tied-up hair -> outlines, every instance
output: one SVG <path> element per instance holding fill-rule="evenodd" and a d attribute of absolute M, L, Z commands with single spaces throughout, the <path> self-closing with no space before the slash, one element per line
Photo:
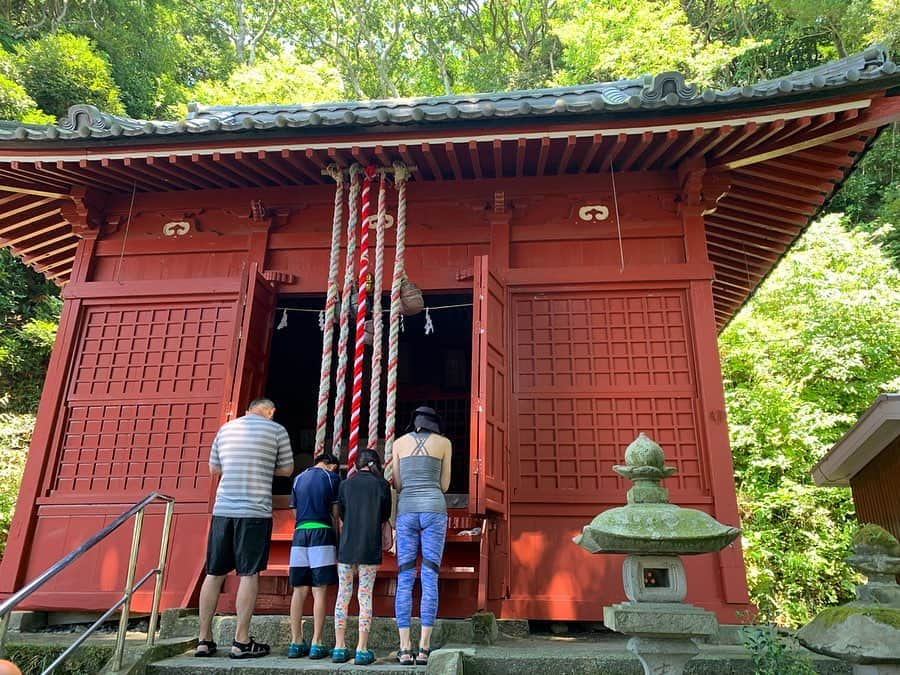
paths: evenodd
<path fill-rule="evenodd" d="M 382 476 L 381 458 L 377 450 L 370 448 L 360 451 L 356 458 L 356 470 L 360 471 L 367 467 L 374 475 Z"/>

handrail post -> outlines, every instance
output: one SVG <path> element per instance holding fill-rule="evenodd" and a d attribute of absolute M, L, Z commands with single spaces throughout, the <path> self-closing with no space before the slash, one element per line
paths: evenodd
<path fill-rule="evenodd" d="M 170 537 L 171 524 L 173 515 L 175 500 L 167 502 L 161 536 L 160 550 L 157 575 L 148 630 L 148 636 L 147 643 L 149 647 L 155 645 L 155 634 L 157 625 L 159 608 L 165 575 L 165 567 Z"/>
<path fill-rule="evenodd" d="M 9 612 L 0 617 L 0 658 L 3 658 L 4 655 L 8 629 L 12 611 Z"/>
<path fill-rule="evenodd" d="M 124 593 L 125 601 L 122 608 L 113 662 L 113 670 L 117 671 L 121 669 L 127 626 L 129 619 L 135 572 L 137 562 L 144 512 L 142 507 L 135 516 L 131 550 Z"/>

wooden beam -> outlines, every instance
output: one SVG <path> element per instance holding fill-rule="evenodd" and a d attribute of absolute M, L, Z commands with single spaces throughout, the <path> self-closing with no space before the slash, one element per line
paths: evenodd
<path fill-rule="evenodd" d="M 60 279 L 62 277 L 69 276 L 71 273 L 71 269 L 64 269 L 53 274 L 45 275 L 45 278 L 52 281 L 56 279 Z M 71 259 L 74 260 L 74 257 Z"/>
<path fill-rule="evenodd" d="M 116 187 L 118 190 L 129 193 L 138 188 L 135 179 L 121 179 L 111 174 L 93 166 L 88 160 L 82 159 L 78 161 L 79 173 L 93 177 L 101 183 L 106 185 L 108 190 L 110 186 Z"/>
<path fill-rule="evenodd" d="M 714 157 L 720 157 L 724 156 L 757 132 L 759 125 L 755 122 L 751 121 L 743 126 L 742 130 L 726 143 L 724 143 L 712 153 Z"/>
<path fill-rule="evenodd" d="M 452 142 L 446 142 L 444 147 L 450 163 L 454 179 L 457 180 L 462 180 L 464 176 L 459 160 L 454 143 Z"/>
<path fill-rule="evenodd" d="M 61 213 L 61 208 L 56 208 L 49 211 L 44 212 L 28 218 L 24 220 L 17 220 L 13 224 L 0 229 L 0 236 L 9 231 L 26 227 L 31 224 L 39 222 L 45 219 Z M 68 221 L 64 220 L 61 222 L 68 225 Z M 33 236 L 31 233 L 27 236 Z M 41 229 L 37 232 L 40 233 Z"/>
<path fill-rule="evenodd" d="M 32 189 L 27 187 L 20 187 L 9 185 L 0 184 L 0 190 L 11 192 L 15 192 L 17 196 L 25 195 L 40 196 L 59 198 L 69 198 L 69 192 L 58 192 Z M 5 202 L 0 202 L 1 204 Z"/>
<path fill-rule="evenodd" d="M 101 165 L 104 169 L 114 172 L 126 179 L 136 181 L 143 191 L 163 191 L 168 189 L 166 185 L 161 181 L 138 172 L 131 170 L 129 166 L 125 164 L 123 160 L 110 160 L 104 157 L 101 161 Z M 121 161 L 121 169 L 118 167 Z"/>
<path fill-rule="evenodd" d="M 312 149 L 307 148 L 304 153 L 307 159 L 315 164 L 321 171 L 326 169 L 328 163 L 324 162 L 318 155 L 317 151 Z"/>
<path fill-rule="evenodd" d="M 715 212 L 716 217 L 740 223 L 767 229 L 772 228 L 778 231 L 790 231 L 779 223 L 768 223 L 769 216 L 753 209 L 749 213 L 738 206 L 733 206 L 723 200 Z M 778 219 L 799 231 L 807 225 L 809 219 L 802 216 L 790 215 L 785 218 Z"/>
<path fill-rule="evenodd" d="M 177 170 L 200 181 L 210 188 L 216 189 L 229 186 L 231 182 L 221 183 L 210 177 L 211 172 L 206 172 L 201 170 L 192 162 L 190 157 L 185 156 L 169 155 L 168 160 L 169 164 Z"/>
<path fill-rule="evenodd" d="M 326 153 L 329 158 L 329 163 L 334 163 L 344 169 L 348 168 L 352 162 L 346 159 L 345 155 L 338 148 L 330 147 L 326 149 Z"/>
<path fill-rule="evenodd" d="M 494 177 L 500 179 L 503 175 L 502 141 L 495 139 L 492 142 L 493 169 Z"/>
<path fill-rule="evenodd" d="M 557 175 L 564 175 L 567 171 L 568 165 L 577 142 L 577 138 L 573 135 L 567 136 L 566 143 L 557 170 Z"/>
<path fill-rule="evenodd" d="M 661 164 L 661 168 L 668 168 L 672 167 L 699 142 L 707 135 L 707 130 L 698 126 L 689 133 L 681 132 L 681 137 L 678 142 L 667 155 Z"/>
<path fill-rule="evenodd" d="M 174 187 L 172 177 L 159 171 L 154 167 L 148 167 L 142 158 L 133 158 L 127 157 L 122 160 L 124 166 L 128 168 L 131 172 L 147 176 L 151 180 L 163 186 L 161 189 L 166 191 L 170 190 Z"/>
<path fill-rule="evenodd" d="M 283 186 L 283 178 L 279 176 L 267 167 L 257 162 L 255 156 L 238 151 L 234 153 L 234 160 L 239 163 L 240 170 L 247 172 L 256 177 L 264 185 L 268 183 L 278 187 Z"/>
<path fill-rule="evenodd" d="M 734 241 L 743 241 L 746 236 L 756 237 L 763 241 L 774 242 L 780 245 L 782 250 L 792 244 L 797 234 L 786 232 L 782 230 L 768 230 L 760 231 L 761 228 L 747 225 L 743 226 L 737 226 L 727 222 L 723 222 L 715 219 L 711 216 L 707 216 L 705 223 L 707 232 L 715 232 L 720 235 L 724 231 L 735 235 Z"/>
<path fill-rule="evenodd" d="M 839 150 L 835 151 L 831 151 L 824 147 L 801 150 L 791 156 L 805 162 L 806 161 L 833 165 L 843 169 L 847 169 L 855 163 L 856 159 L 847 153 Z"/>
<path fill-rule="evenodd" d="M 47 252 L 35 257 L 29 257 L 29 262 L 34 265 L 40 261 L 70 250 L 78 247 L 79 241 L 74 242 L 54 249 L 54 250 Z"/>
<path fill-rule="evenodd" d="M 620 162 L 618 168 L 619 171 L 628 171 L 636 160 L 647 150 L 654 138 L 653 132 L 645 131 L 638 137 L 634 137 L 634 142 L 629 151 L 625 153 Z"/>
<path fill-rule="evenodd" d="M 53 197 L 44 197 L 32 201 L 27 204 L 21 205 L 7 211 L 0 213 L 0 220 L 8 218 L 53 202 L 57 201 L 57 199 Z"/>
<path fill-rule="evenodd" d="M 515 175 L 517 177 L 522 177 L 524 174 L 524 164 L 526 156 L 527 146 L 527 139 L 519 138 L 516 144 Z"/>
<path fill-rule="evenodd" d="M 795 186 L 802 189 L 817 189 L 821 184 L 823 191 L 830 193 L 835 187 L 834 179 L 812 176 L 778 168 L 770 167 L 767 163 L 743 167 L 731 174 L 735 175 L 750 176 L 770 183 L 775 182 L 785 185 Z"/>
<path fill-rule="evenodd" d="M 721 244 L 727 243 L 761 251 L 767 251 L 779 257 L 793 241 L 790 237 L 782 240 L 769 239 L 756 233 L 744 232 L 736 233 L 732 230 L 728 231 L 714 223 L 707 223 L 706 233 L 708 237 L 715 237 Z"/>
<path fill-rule="evenodd" d="M 383 145 L 376 145 L 374 148 L 374 153 L 379 162 L 381 162 L 382 167 L 392 167 L 392 160 L 391 156 L 387 153 Z"/>
<path fill-rule="evenodd" d="M 147 156 L 145 161 L 148 168 L 157 170 L 160 175 L 170 175 L 172 182 L 172 186 L 177 189 L 188 189 L 192 190 L 208 188 L 209 184 L 204 180 L 199 179 L 171 164 L 168 157 L 164 158 L 159 157 Z"/>
<path fill-rule="evenodd" d="M 799 160 L 794 157 L 785 156 L 777 159 L 769 160 L 760 166 L 788 171 L 809 176 L 816 179 L 820 179 L 824 178 L 837 181 L 844 179 L 844 171 L 834 167 L 811 162 L 804 162 Z"/>
<path fill-rule="evenodd" d="M 732 190 L 736 187 L 742 187 L 759 191 L 767 191 L 773 194 L 791 198 L 796 198 L 808 201 L 813 201 L 829 194 L 834 189 L 834 184 L 826 181 L 805 184 L 801 186 L 786 184 L 772 178 L 762 179 L 752 174 L 746 174 L 743 169 L 732 173 L 730 180 Z"/>
<path fill-rule="evenodd" d="M 75 258 L 75 255 L 70 257 L 66 258 L 48 265 L 34 265 L 35 270 L 41 272 L 41 273 L 64 266 L 71 265 Z M 48 278 L 54 278 L 59 275 L 54 275 L 52 276 L 48 276 Z M 70 269 L 63 273 L 70 273 Z M 30 261 L 28 264 L 32 264 Z"/>
<path fill-rule="evenodd" d="M 768 255 L 763 254 L 755 250 L 747 250 L 735 245 L 707 237 L 707 246 L 726 252 L 725 255 L 736 254 L 739 258 L 741 255 L 757 259 L 772 265 L 781 257 L 781 253 L 776 253 Z"/>
<path fill-rule="evenodd" d="M 681 135 L 679 131 L 675 130 L 669 130 L 662 139 L 657 141 L 654 148 L 639 162 L 636 168 L 638 170 L 643 170 L 651 168 L 656 161 L 678 140 Z"/>
<path fill-rule="evenodd" d="M 536 169 L 536 176 L 541 176 L 545 175 L 545 170 L 547 161 L 549 154 L 549 150 L 551 142 L 550 138 L 545 136 L 540 139 L 540 147 Z"/>
<path fill-rule="evenodd" d="M 261 151 L 257 151 L 257 160 L 263 165 L 268 167 L 280 177 L 280 181 L 288 185 L 306 185 L 307 183 L 298 176 L 293 167 L 286 162 L 275 152 Z"/>
<path fill-rule="evenodd" d="M 227 168 L 222 164 L 210 159 L 205 156 L 194 153 L 190 157 L 191 163 L 197 166 L 199 170 L 205 171 L 217 176 L 224 185 L 228 187 L 245 187 L 246 183 L 233 173 L 227 170 Z"/>
<path fill-rule="evenodd" d="M 37 162 L 33 165 L 35 170 L 28 170 L 24 168 L 20 162 L 10 162 L 10 171 L 4 171 L 4 173 L 12 173 L 17 179 L 22 180 L 24 176 L 28 176 L 32 181 L 36 181 L 43 186 L 53 188 L 62 192 L 68 193 L 73 183 L 84 182 L 83 178 L 77 175 L 73 176 L 60 176 L 58 172 L 52 172 L 47 170 L 48 165 Z M 62 163 L 56 162 L 57 165 Z M 40 168 L 37 167 L 42 164 Z"/>
<path fill-rule="evenodd" d="M 474 140 L 468 142 L 468 147 L 470 159 L 473 169 L 474 177 L 479 180 L 482 179 L 482 174 L 479 154 L 478 143 Z"/>
<path fill-rule="evenodd" d="M 32 231 L 13 239 L 5 240 L 2 245 L 9 247 L 17 247 L 18 244 L 59 229 L 65 226 L 65 231 L 61 234 L 48 240 L 44 240 L 35 244 L 30 244 L 27 248 L 19 249 L 20 254 L 25 254 L 55 242 L 74 236 L 69 228 L 67 221 L 56 221 L 37 230 Z"/>
<path fill-rule="evenodd" d="M 28 246 L 25 248 L 16 248 L 18 254 L 23 256 L 33 252 L 38 251 L 48 246 L 50 246 L 64 240 L 73 238 L 74 236 L 71 231 L 67 231 L 62 234 L 47 240 L 42 241 Z M 7 243 L 6 246 L 15 247 L 15 244 L 11 243 Z"/>
<path fill-rule="evenodd" d="M 818 211 L 818 204 L 780 197 L 769 193 L 745 189 L 732 191 L 727 195 L 729 206 L 738 206 L 733 202 L 741 202 L 768 207 L 776 207 L 781 212 L 789 212 L 808 216 L 812 216 Z M 756 206 L 751 207 L 755 211 Z"/>
<path fill-rule="evenodd" d="M 703 157 L 729 137 L 735 129 L 730 125 L 724 125 L 711 133 L 701 142 L 694 148 L 688 156 L 692 158 L 696 158 Z"/>
<path fill-rule="evenodd" d="M 50 173 L 40 171 L 33 162 L 29 169 L 21 162 L 13 161 L 8 165 L 16 177 L 21 180 L 24 175 L 44 186 L 54 187 L 59 190 L 69 190 L 72 183 L 72 178 L 66 177 L 59 177 Z M 74 180 L 81 180 L 81 177 L 76 175 Z M 57 161 L 57 166 L 61 163 Z"/>
<path fill-rule="evenodd" d="M 740 145 L 731 149 L 736 153 L 744 152 L 758 145 L 774 135 L 778 134 L 786 125 L 785 119 L 778 119 L 770 123 L 759 126 L 757 133 L 747 139 Z"/>
<path fill-rule="evenodd" d="M 363 167 L 366 167 L 374 163 L 370 158 L 366 150 L 358 146 L 351 146 L 351 154 L 356 162 Z"/>
<path fill-rule="evenodd" d="M 824 114 L 816 116 L 809 128 L 807 133 L 813 133 L 834 122 L 836 118 L 835 112 L 829 112 Z"/>
<path fill-rule="evenodd" d="M 581 174 L 586 173 L 589 169 L 600 150 L 604 142 L 604 137 L 600 134 L 595 134 L 592 138 L 591 145 L 587 148 L 578 168 L 578 173 Z"/>
<path fill-rule="evenodd" d="M 606 171 L 612 164 L 619 155 L 628 139 L 627 134 L 619 133 L 611 147 L 604 157 L 598 170 L 598 172 Z"/>
<path fill-rule="evenodd" d="M 434 180 L 438 181 L 442 181 L 444 178 L 431 146 L 429 143 L 424 143 L 419 147 L 425 159 Z"/>
<path fill-rule="evenodd" d="M 399 152 L 404 163 L 409 167 L 416 166 L 416 162 L 412 157 L 410 149 L 404 144 L 400 144 L 398 147 L 398 152 Z"/>
<path fill-rule="evenodd" d="M 320 171 L 315 171 L 306 166 L 304 162 L 294 157 L 294 153 L 289 149 L 282 149 L 280 153 L 282 159 L 291 167 L 303 175 L 314 184 L 323 184 L 325 180 Z"/>
<path fill-rule="evenodd" d="M 826 133 L 816 133 L 809 137 L 791 142 L 781 142 L 775 147 L 770 146 L 760 151 L 737 156 L 714 165 L 727 169 L 732 169 L 780 157 L 825 144 L 835 140 L 844 139 L 893 122 L 900 119 L 900 100 L 896 97 L 887 97 L 873 101 L 870 107 L 861 115 L 835 125 Z"/>

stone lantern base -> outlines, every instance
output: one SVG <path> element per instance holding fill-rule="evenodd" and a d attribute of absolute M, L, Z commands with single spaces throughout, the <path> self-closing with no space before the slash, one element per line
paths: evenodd
<path fill-rule="evenodd" d="M 663 602 L 625 602 L 604 608 L 604 624 L 610 629 L 632 636 L 627 644 L 627 649 L 636 655 L 642 664 L 646 675 L 681 675 L 687 662 L 698 653 L 699 649 L 691 638 L 712 637 L 718 633 L 718 621 L 713 613 L 691 605 Z"/>

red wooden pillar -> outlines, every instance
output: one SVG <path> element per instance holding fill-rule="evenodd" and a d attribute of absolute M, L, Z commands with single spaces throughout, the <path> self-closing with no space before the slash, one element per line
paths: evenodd
<path fill-rule="evenodd" d="M 726 419 L 724 390 L 718 348 L 712 285 L 713 271 L 710 265 L 710 279 L 690 281 L 689 294 L 694 324 L 693 329 L 696 357 L 699 407 L 698 416 L 699 432 L 706 447 L 714 509 L 713 516 L 721 522 L 739 527 L 740 519 L 737 506 L 733 466 Z M 709 176 L 703 167 L 694 165 L 681 174 L 682 193 L 679 209 L 684 229 L 686 261 L 690 263 L 709 263 L 705 233 L 704 215 L 713 211 L 718 200 L 728 189 L 727 181 L 723 181 L 721 176 Z M 721 576 L 725 602 L 739 604 L 749 603 L 744 562 L 739 540 L 717 554 Z"/>

